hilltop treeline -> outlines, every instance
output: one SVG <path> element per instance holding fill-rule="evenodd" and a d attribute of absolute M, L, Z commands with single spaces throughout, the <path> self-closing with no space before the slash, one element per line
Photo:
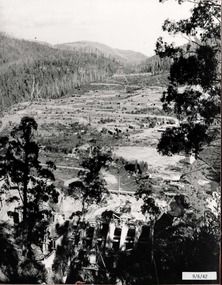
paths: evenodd
<path fill-rule="evenodd" d="M 117 72 L 119 73 L 123 73 L 127 74 L 136 73 L 150 73 L 153 75 L 158 75 L 166 73 L 169 73 L 171 64 L 172 63 L 170 58 L 160 58 L 159 56 L 155 55 L 153 56 L 148 58 L 142 61 L 138 64 L 134 65 L 130 64 L 125 64 L 123 67 L 122 65 L 120 71 Z"/>
<path fill-rule="evenodd" d="M 145 72 L 149 72 L 153 74 L 151 75 L 155 75 L 166 72 L 169 72 L 171 64 L 172 63 L 170 58 L 165 58 L 163 59 L 158 56 L 155 55 L 145 60 L 137 66 L 138 72 L 144 73 Z"/>
<path fill-rule="evenodd" d="M 42 44 L 21 40 L 10 38 L 0 33 L 0 92 L 1 96 L 0 105 L 3 108 L 24 100 L 31 100 L 35 98 L 57 98 L 71 92 L 80 86 L 92 81 L 101 80 L 109 76 L 113 75 L 118 67 L 118 62 L 114 59 L 107 58 L 101 55 L 70 51 L 59 50 L 50 46 Z"/>
<path fill-rule="evenodd" d="M 9 36 L 6 34 L 2 32 L 0 32 L 0 66 L 1 70 L 7 68 L 10 64 L 17 63 L 21 63 L 25 61 L 32 60 L 35 58 L 43 58 L 53 53 L 54 53 L 55 49 L 51 46 L 48 44 L 42 44 L 38 42 L 34 42 L 20 39 L 20 40 Z"/>

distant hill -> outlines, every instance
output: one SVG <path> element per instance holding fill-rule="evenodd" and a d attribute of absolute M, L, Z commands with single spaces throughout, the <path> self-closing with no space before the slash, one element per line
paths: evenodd
<path fill-rule="evenodd" d="M 88 53 L 94 53 L 100 55 L 106 56 L 107 57 L 114 58 L 124 64 L 138 64 L 147 58 L 148 57 L 139 52 L 132 51 L 130 50 L 126 50 L 116 49 L 104 44 L 98 42 L 84 41 L 76 41 L 78 42 L 67 43 L 55 45 L 55 47 L 63 50 L 67 50 L 80 51 Z"/>
<path fill-rule="evenodd" d="M 0 68 L 2 68 L 4 64 L 10 64 L 15 62 L 31 60 L 38 57 L 43 57 L 48 55 L 52 53 L 54 49 L 48 45 L 42 43 L 16 39 L 9 36 L 5 34 L 0 32 Z"/>
<path fill-rule="evenodd" d="M 169 71 L 169 62 L 161 60 L 157 55 L 149 58 L 141 53 L 128 50 L 115 49 L 101 43 L 85 41 L 55 45 L 54 46 L 44 42 L 22 40 L 10 37 L 0 31 L 0 110 L 22 101 L 31 101 L 39 97 L 46 98 L 58 98 L 65 95 L 77 92 L 79 88 L 91 82 L 102 81 L 116 74 L 123 74 L 148 72 L 158 76 L 158 81 L 165 82 L 165 77 L 161 73 Z M 148 83 L 154 81 L 148 77 Z M 141 76 L 140 80 L 145 80 Z"/>
<path fill-rule="evenodd" d="M 100 81 L 113 75 L 119 67 L 119 62 L 114 58 L 105 57 L 101 54 L 89 53 L 77 50 L 65 50 L 52 47 L 47 44 L 16 39 L 0 33 L 0 108 L 4 109 L 16 103 L 23 101 L 32 100 L 39 97 L 48 98 L 57 98 L 75 91 L 79 87 L 94 81 Z"/>

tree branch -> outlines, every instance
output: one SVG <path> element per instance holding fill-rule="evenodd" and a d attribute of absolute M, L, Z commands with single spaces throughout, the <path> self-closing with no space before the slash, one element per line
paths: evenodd
<path fill-rule="evenodd" d="M 18 186 L 18 191 L 20 198 L 22 202 L 23 205 L 24 203 L 24 202 L 23 198 L 19 189 L 19 188 Z"/>
<path fill-rule="evenodd" d="M 188 41 L 193 43 L 199 46 L 200 47 L 202 47 L 202 45 L 193 40 L 188 36 L 188 38 L 186 37 L 181 33 L 181 36 Z"/>
<path fill-rule="evenodd" d="M 197 4 L 197 2 L 195 1 L 187 0 L 188 3 Z"/>
<path fill-rule="evenodd" d="M 218 171 L 211 165 L 202 158 L 201 157 L 197 155 L 196 158 L 200 160 L 209 166 L 216 174 L 220 175 L 220 172 Z"/>
<path fill-rule="evenodd" d="M 196 172 L 200 170 L 201 170 L 205 169 L 203 167 L 205 163 L 202 165 L 200 165 L 202 166 L 198 168 L 189 172 L 183 173 L 180 178 L 180 179 L 189 174 Z"/>

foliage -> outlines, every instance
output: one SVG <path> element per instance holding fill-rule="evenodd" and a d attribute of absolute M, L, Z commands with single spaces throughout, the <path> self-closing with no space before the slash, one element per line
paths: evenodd
<path fill-rule="evenodd" d="M 4 274 L 5 278 L 4 280 L 1 279 L 2 277 L 0 272 L 0 281 L 2 283 L 6 283 L 6 281 L 10 281 L 14 280 L 15 282 L 17 275 L 17 269 L 19 261 L 19 258 L 17 249 L 15 244 L 13 243 L 15 242 L 12 236 L 12 230 L 11 230 L 9 225 L 6 223 L 1 222 L 0 227 L 0 245 L 1 243 L 0 252 L 0 271 Z"/>
<path fill-rule="evenodd" d="M 58 245 L 52 267 L 53 273 L 53 277 L 55 284 L 63 283 L 62 277 L 66 274 L 69 267 L 68 264 L 68 260 L 69 262 L 70 258 L 73 258 L 75 252 L 74 251 L 74 247 L 72 243 L 68 237 L 69 231 L 68 225 L 66 225 L 65 231 L 63 236 L 61 245 Z"/>
<path fill-rule="evenodd" d="M 169 83 L 167 91 L 163 93 L 162 100 L 164 111 L 173 111 L 181 122 L 179 127 L 169 128 L 164 132 L 158 145 L 158 151 L 164 154 L 169 155 L 177 153 L 185 153 L 198 155 L 204 146 L 208 145 L 218 138 L 219 134 L 220 112 L 220 5 L 219 1 L 205 0 L 207 1 L 193 1 L 194 4 L 190 18 L 176 22 L 167 19 L 163 26 L 163 30 L 173 34 L 181 34 L 188 38 L 189 43 L 182 47 L 176 47 L 172 44 L 168 44 L 160 37 L 156 44 L 156 53 L 161 57 L 170 57 L 173 62 L 170 69 Z M 185 1 L 178 1 L 180 4 Z"/>
<path fill-rule="evenodd" d="M 118 255 L 117 266 L 115 270 L 115 275 L 126 284 L 139 285 L 152 284 L 156 284 L 155 276 L 154 275 L 152 263 L 151 264 L 149 249 L 144 247 L 145 248 L 139 249 L 141 248 L 136 248 L 129 252 L 125 251 L 126 252 L 119 252 Z"/>
<path fill-rule="evenodd" d="M 41 283 L 46 281 L 46 271 L 43 265 L 39 261 L 35 260 L 34 256 L 30 255 L 29 257 L 24 259 L 21 254 L 21 250 L 19 248 L 18 243 L 18 239 L 14 231 L 9 224 L 5 223 L 0 223 L 0 241 L 1 245 L 0 256 L 1 256 L 0 261 L 0 279 L 2 283 L 31 284 Z"/>
<path fill-rule="evenodd" d="M 137 265 L 135 258 L 133 257 L 130 270 L 125 266 L 122 272 L 127 271 L 128 278 L 133 278 L 133 267 L 137 266 L 141 268 L 149 261 L 149 254 L 153 257 L 153 261 L 149 267 L 154 266 L 156 279 L 152 282 L 156 284 L 156 282 L 163 283 L 181 283 L 181 272 L 186 271 L 201 271 L 215 271 L 219 272 L 220 233 L 220 199 L 217 195 L 215 198 L 218 204 L 214 211 L 207 209 L 207 202 L 210 196 L 202 191 L 195 190 L 192 185 L 187 185 L 187 196 L 181 194 L 177 195 L 168 202 L 167 212 L 161 210 L 153 194 L 151 181 L 145 180 L 140 186 L 137 191 L 136 196 L 143 198 L 144 202 L 142 206 L 142 211 L 151 215 L 152 220 L 149 224 L 151 229 L 150 236 L 146 238 L 151 242 L 152 246 L 150 252 L 145 260 L 140 260 L 141 264 Z"/>
<path fill-rule="evenodd" d="M 162 58 L 159 56 L 155 55 L 145 60 L 137 66 L 137 70 L 138 68 L 140 73 L 141 71 L 142 73 L 147 72 L 152 74 L 153 75 L 157 75 L 163 73 L 169 72 L 170 68 L 171 62 L 170 58 Z"/>
<path fill-rule="evenodd" d="M 220 243 L 219 239 L 220 235 L 220 230 L 219 223 L 214 219 L 208 226 L 196 227 L 185 225 L 180 225 L 171 227 L 162 232 L 158 235 L 155 236 L 155 242 L 157 246 L 155 248 L 155 254 L 158 270 L 158 274 L 160 279 L 160 283 L 181 283 L 181 272 L 184 271 L 192 272 L 195 267 L 195 271 L 217 271 L 219 275 L 219 261 Z"/>
<path fill-rule="evenodd" d="M 90 204 L 102 202 L 101 201 L 104 193 L 107 193 L 106 184 L 105 180 L 101 176 L 101 172 L 100 172 L 102 168 L 107 168 L 109 164 L 112 160 L 112 156 L 111 151 L 101 147 L 95 145 L 91 145 L 89 148 L 84 151 L 79 151 L 80 159 L 80 166 L 84 169 L 79 171 L 78 176 L 81 181 L 80 185 L 72 187 L 69 191 L 71 195 L 81 199 L 83 207 L 83 213 L 85 210 L 85 205 L 89 206 Z"/>
<path fill-rule="evenodd" d="M 153 179 L 148 177 L 150 176 L 143 176 L 139 175 L 136 180 L 137 186 L 136 193 L 135 191 L 135 196 L 137 199 L 141 198 L 143 199 L 143 203 L 141 207 L 141 211 L 144 215 L 147 214 L 152 219 L 156 218 L 160 213 L 160 209 L 157 205 L 154 198 L 153 194 L 155 194 L 155 189 L 154 182 L 151 180 Z"/>
<path fill-rule="evenodd" d="M 79 128 L 70 126 L 58 125 L 50 127 L 50 124 L 47 128 L 44 124 L 44 129 L 47 129 L 47 131 L 51 131 L 51 135 L 49 137 L 39 136 L 38 139 L 38 143 L 43 146 L 45 151 L 51 152 L 55 152 L 57 154 L 67 154 L 71 153 L 76 148 L 81 148 L 82 145 L 87 144 L 91 140 L 95 140 L 98 146 L 106 146 L 111 148 L 111 146 L 118 144 L 120 140 L 124 142 L 124 137 L 120 135 L 118 137 L 115 132 L 113 135 L 107 134 L 107 130 L 99 132 L 91 127 L 92 126 L 79 124 Z"/>
<path fill-rule="evenodd" d="M 39 149 L 37 144 L 34 139 L 34 136 L 37 129 L 37 124 L 33 118 L 28 117 L 24 117 L 18 126 L 14 127 L 9 137 L 1 138 L 1 148 L 2 152 L 1 159 L 1 166 L 0 170 L 1 175 L 8 183 L 9 190 L 11 185 L 15 185 L 20 196 L 13 196 L 7 202 L 12 202 L 19 197 L 20 204 L 14 210 L 14 212 L 22 212 L 23 216 L 19 224 L 20 229 L 22 229 L 22 238 L 26 248 L 26 253 L 31 250 L 31 244 L 41 245 L 44 234 L 48 224 L 48 220 L 51 215 L 50 203 L 58 203 L 58 193 L 52 183 L 55 179 L 52 171 L 55 167 L 52 162 L 48 162 L 46 168 L 41 167 L 40 163 L 38 160 Z"/>
<path fill-rule="evenodd" d="M 162 152 L 162 154 L 167 155 L 171 155 L 184 152 L 189 154 L 190 153 L 195 153 L 197 158 L 197 155 L 203 150 L 205 145 L 211 143 L 212 139 L 216 139 L 217 135 L 217 131 L 215 134 L 215 130 L 209 130 L 207 125 L 192 123 L 181 123 L 179 128 L 177 127 L 167 128 L 165 132 L 164 132 L 158 145 L 158 150 Z"/>
<path fill-rule="evenodd" d="M 143 108 L 132 110 L 131 112 L 127 112 L 125 113 L 138 114 L 145 114 L 158 115 L 160 116 L 165 114 L 165 112 L 161 109 L 153 107 L 145 107 L 147 108 Z M 146 117 L 147 121 L 149 120 L 152 125 L 153 120 L 152 119 L 154 118 L 150 117 Z M 143 117 L 141 121 L 143 121 L 144 118 Z"/>
<path fill-rule="evenodd" d="M 44 265 L 37 261 L 29 258 L 21 262 L 20 262 L 18 270 L 18 276 L 16 282 L 18 284 L 40 284 L 46 282 L 46 279 L 47 273 L 45 268 Z"/>

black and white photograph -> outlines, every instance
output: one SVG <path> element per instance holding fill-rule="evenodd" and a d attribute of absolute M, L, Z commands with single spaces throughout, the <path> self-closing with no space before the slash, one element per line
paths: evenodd
<path fill-rule="evenodd" d="M 221 0 L 0 0 L 0 284 L 73 284 L 145 285 L 168 284 L 220 284 L 221 232 L 221 191 L 220 187 L 221 127 Z"/>

